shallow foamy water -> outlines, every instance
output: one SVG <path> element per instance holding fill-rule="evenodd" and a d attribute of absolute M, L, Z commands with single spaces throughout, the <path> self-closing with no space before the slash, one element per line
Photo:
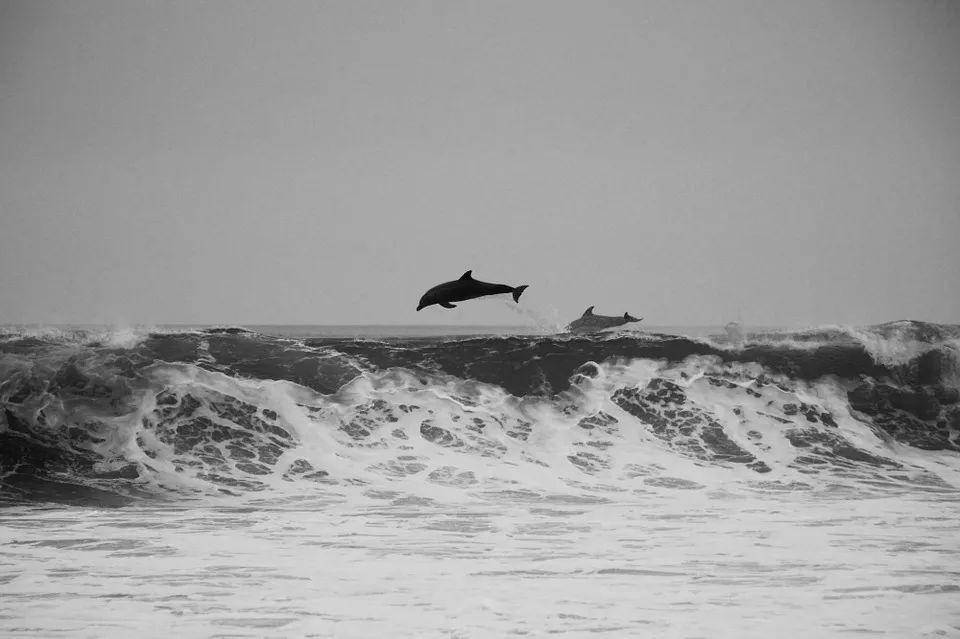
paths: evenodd
<path fill-rule="evenodd" d="M 17 507 L 0 511 L 2 613 L 7 636 L 129 636 L 132 632 L 194 636 L 488 636 L 552 634 L 679 637 L 846 636 L 851 633 L 895 637 L 953 636 L 960 633 L 960 502 L 954 492 L 921 492 L 883 496 L 739 489 L 688 489 L 642 488 L 629 494 L 565 495 L 523 491 L 476 494 L 454 504 L 397 493 L 333 494 L 328 498 L 290 497 L 276 501 L 104 509 Z"/>

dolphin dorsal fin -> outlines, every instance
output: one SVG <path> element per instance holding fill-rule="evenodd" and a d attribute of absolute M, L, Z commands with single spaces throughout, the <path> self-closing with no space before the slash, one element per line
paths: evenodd
<path fill-rule="evenodd" d="M 472 270 L 468 270 L 458 279 L 462 280 L 472 280 Z"/>
<path fill-rule="evenodd" d="M 628 321 L 631 321 L 632 319 L 628 312 L 625 312 L 623 318 Z"/>
<path fill-rule="evenodd" d="M 593 310 L 594 306 L 590 306 L 592 307 L 587 308 L 583 314 L 583 316 L 588 316 L 593 315 Z"/>

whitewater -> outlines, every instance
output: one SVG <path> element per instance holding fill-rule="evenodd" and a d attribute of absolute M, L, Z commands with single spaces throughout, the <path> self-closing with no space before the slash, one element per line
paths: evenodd
<path fill-rule="evenodd" d="M 367 637 L 634 636 L 667 637 L 960 637 L 960 327 L 905 321 L 865 327 L 828 326 L 802 330 L 749 330 L 737 335 L 623 329 L 580 337 L 531 329 L 338 327 L 207 327 L 139 329 L 0 327 L 0 627 L 4 636 Z"/>

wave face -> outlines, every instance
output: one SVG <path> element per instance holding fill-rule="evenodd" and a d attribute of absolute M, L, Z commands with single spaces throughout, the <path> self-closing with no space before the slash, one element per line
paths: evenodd
<path fill-rule="evenodd" d="M 236 328 L 137 333 L 12 331 L 0 334 L 0 495 L 5 504 L 38 501 L 104 505 L 204 495 L 337 490 L 405 490 L 419 495 L 503 491 L 596 495 L 605 491 L 692 489 L 721 484 L 773 490 L 953 490 L 960 485 L 960 327 L 898 321 L 868 328 L 829 327 L 810 331 L 749 333 L 733 341 L 646 333 L 633 334 L 355 339 L 272 337 Z"/>

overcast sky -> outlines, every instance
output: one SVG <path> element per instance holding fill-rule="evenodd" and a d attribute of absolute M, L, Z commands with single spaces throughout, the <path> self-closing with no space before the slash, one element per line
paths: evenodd
<path fill-rule="evenodd" d="M 424 290 L 470 269 L 481 280 L 531 285 L 520 302 L 529 312 L 568 321 L 593 304 L 597 313 L 643 315 L 650 324 L 716 324 L 740 317 L 748 324 L 872 323 L 904 318 L 960 323 L 960 2 L 807 0 L 702 2 L 413 1 L 272 2 L 0 1 L 0 323 L 516 323 L 523 320 L 498 298 L 467 302 L 452 310 L 414 310 Z"/>

